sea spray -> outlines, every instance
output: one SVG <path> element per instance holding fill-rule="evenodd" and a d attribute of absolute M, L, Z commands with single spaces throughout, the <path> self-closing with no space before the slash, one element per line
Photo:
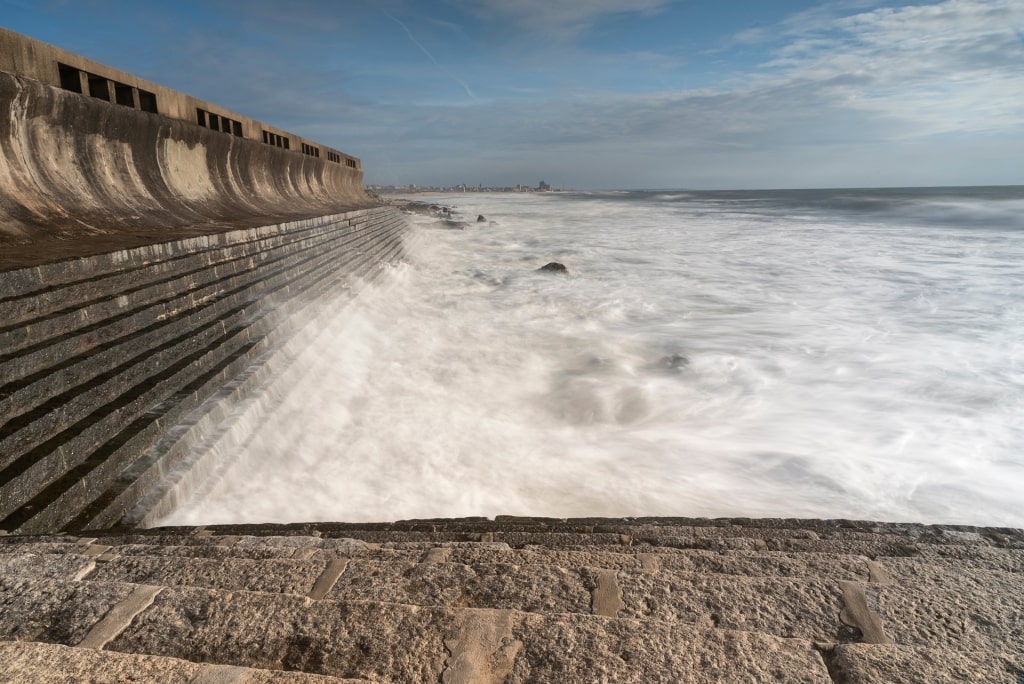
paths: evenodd
<path fill-rule="evenodd" d="M 420 216 L 408 246 L 409 258 L 324 324 L 275 393 L 284 400 L 252 403 L 254 430 L 239 439 L 217 481 L 159 522 L 166 524 L 324 520 L 362 521 L 463 515 L 628 516 L 644 515 L 838 517 L 1022 526 L 1024 516 L 1017 499 L 1024 484 L 1024 342 L 1024 230 L 1022 189 L 930 189 L 918 191 L 813 191 L 762 193 L 606 193 L 561 195 L 465 195 L 431 198 L 491 221 L 449 231 Z M 567 264 L 566 274 L 536 272 L 550 260 Z"/>

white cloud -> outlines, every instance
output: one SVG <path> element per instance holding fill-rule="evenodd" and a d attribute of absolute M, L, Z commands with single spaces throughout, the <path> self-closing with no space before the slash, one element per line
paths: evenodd
<path fill-rule="evenodd" d="M 342 92 L 349 75 L 308 68 L 298 79 L 294 63 L 231 80 L 249 85 L 235 96 L 292 111 L 288 117 L 246 110 L 361 156 L 372 180 L 425 183 L 454 181 L 520 182 L 526 168 L 581 186 L 722 186 L 895 184 L 985 182 L 1020 182 L 1019 157 L 1024 141 L 1024 46 L 1017 32 L 1024 24 L 1024 4 L 1018 0 L 956 0 L 895 8 L 878 8 L 876 2 L 857 0 L 831 4 L 792 16 L 763 31 L 772 40 L 760 66 L 699 90 L 680 90 L 681 54 L 635 53 L 583 55 L 587 60 L 545 59 L 544 81 L 489 83 L 486 68 L 469 63 L 458 65 L 481 95 L 479 102 L 462 97 L 425 63 L 405 77 L 425 84 L 416 94 L 378 74 L 382 86 L 358 99 Z M 620 12 L 657 12 L 667 4 L 663 0 L 598 2 L 462 0 L 464 5 L 496 22 L 567 37 Z M 644 70 L 647 85 L 663 74 L 661 93 L 598 91 L 576 75 Z M 241 54 L 229 62 L 244 66 L 254 61 Z M 445 22 L 436 28 L 448 34 L 461 28 Z"/>
<path fill-rule="evenodd" d="M 1024 6 L 1016 0 L 948 0 L 939 4 L 870 10 L 838 17 L 824 12 L 788 18 L 778 32 L 789 36 L 759 69 L 731 85 L 697 91 L 630 94 L 610 92 L 573 93 L 571 98 L 551 94 L 547 101 L 489 103 L 473 109 L 420 112 L 415 125 L 406 128 L 410 147 L 420 138 L 432 140 L 431 149 L 444 148 L 452 166 L 473 166 L 481 149 L 496 149 L 525 168 L 529 159 L 559 167 L 569 180 L 575 163 L 580 185 L 626 186 L 679 184 L 702 186 L 745 185 L 898 184 L 1021 181 L 1012 158 L 1024 145 L 1024 49 L 1016 33 Z M 426 157 L 408 168 L 429 166 Z"/>
<path fill-rule="evenodd" d="M 912 123 L 915 137 L 945 133 L 988 132 L 1011 129 L 1020 130 L 1024 116 L 1024 52 L 1015 34 L 1014 24 L 1024 20 L 1024 6 L 1015 0 L 950 0 L 941 4 L 879 9 L 842 18 L 816 32 L 807 33 L 785 46 L 765 67 L 770 73 L 754 85 L 765 90 L 785 84 L 800 84 L 809 90 L 817 86 L 818 94 L 847 108 Z"/>

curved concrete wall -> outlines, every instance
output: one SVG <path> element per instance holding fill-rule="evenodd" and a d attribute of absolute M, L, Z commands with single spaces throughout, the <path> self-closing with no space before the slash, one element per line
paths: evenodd
<path fill-rule="evenodd" d="M 0 269 L 39 263 L 84 253 L 93 253 L 233 227 L 337 213 L 370 204 L 362 189 L 362 170 L 200 127 L 188 122 L 120 106 L 5 73 L 0 73 Z"/>

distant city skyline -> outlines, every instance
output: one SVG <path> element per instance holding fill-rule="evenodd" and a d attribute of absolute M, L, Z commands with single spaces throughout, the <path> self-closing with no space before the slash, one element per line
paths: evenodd
<path fill-rule="evenodd" d="M 297 0 L 286 5 L 268 0 L 184 0 L 175 3 L 0 0 L 0 25 L 337 148 L 362 159 L 368 184 L 454 186 L 471 179 L 485 186 L 508 187 L 542 176 L 555 186 L 585 189 L 678 188 L 710 189 L 1024 184 L 1024 4 L 1021 0 L 852 0 L 718 3 L 711 0 L 519 0 L 451 0 L 431 2 L 406 0 Z"/>

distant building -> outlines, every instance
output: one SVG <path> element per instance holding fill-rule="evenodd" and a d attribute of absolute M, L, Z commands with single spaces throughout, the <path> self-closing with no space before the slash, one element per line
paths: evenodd
<path fill-rule="evenodd" d="M 537 188 L 538 191 L 542 192 L 551 190 L 551 186 L 545 181 L 541 180 Z"/>

